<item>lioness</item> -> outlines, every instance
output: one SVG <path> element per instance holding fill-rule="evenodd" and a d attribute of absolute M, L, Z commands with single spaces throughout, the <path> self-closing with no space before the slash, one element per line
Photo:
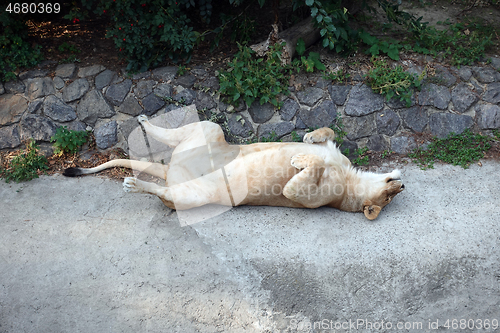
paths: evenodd
<path fill-rule="evenodd" d="M 225 140 L 224 134 L 219 125 L 208 121 L 193 123 L 174 129 L 167 129 L 152 125 L 146 116 L 142 115 L 137 118 L 147 133 L 156 140 L 174 148 L 169 165 L 123 159 L 112 160 L 97 167 L 88 169 L 78 168 L 69 168 L 64 171 L 64 176 L 76 176 L 98 172 L 111 167 L 125 167 L 147 173 L 165 180 L 167 186 L 161 186 L 132 177 L 125 178 L 123 185 L 126 192 L 148 193 L 158 196 L 168 208 L 184 210 L 209 204 L 218 204 L 230 206 L 247 205 L 260 205 L 314 208 L 327 205 L 344 211 L 363 212 L 368 219 L 373 220 L 378 216 L 382 208 L 404 189 L 398 170 L 384 174 L 378 174 L 356 170 L 333 142 L 335 135 L 334 131 L 328 128 L 322 128 L 306 134 L 303 139 L 303 143 L 257 143 L 246 145 L 229 145 Z"/>

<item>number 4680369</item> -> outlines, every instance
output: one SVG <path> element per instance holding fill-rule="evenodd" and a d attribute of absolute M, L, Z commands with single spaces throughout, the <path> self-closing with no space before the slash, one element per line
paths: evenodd
<path fill-rule="evenodd" d="M 24 13 L 22 14 L 32 13 L 30 14 L 41 13 L 39 14 L 46 13 L 59 13 L 61 9 L 60 3 L 45 3 L 47 4 L 41 3 L 9 3 L 6 9 L 7 12 L 17 14 Z"/>

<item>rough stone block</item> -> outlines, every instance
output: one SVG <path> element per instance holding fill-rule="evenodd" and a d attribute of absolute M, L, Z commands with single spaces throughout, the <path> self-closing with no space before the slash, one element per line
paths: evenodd
<path fill-rule="evenodd" d="M 374 135 L 373 135 L 368 138 L 367 146 L 369 150 L 376 151 L 384 151 L 388 149 L 389 148 L 389 144 L 382 135 L 378 134 Z"/>
<path fill-rule="evenodd" d="M 172 97 L 172 99 L 183 104 L 188 105 L 192 105 L 196 98 L 196 92 L 190 89 L 185 89 L 180 92 Z"/>
<path fill-rule="evenodd" d="M 38 115 L 31 114 L 27 114 L 21 118 L 20 125 L 20 136 L 22 141 L 32 138 L 37 141 L 44 141 L 49 142 L 52 136 L 56 134 L 57 125 L 53 121 L 46 117 Z"/>
<path fill-rule="evenodd" d="M 156 84 L 155 81 L 151 80 L 142 80 L 137 83 L 137 85 L 134 90 L 134 93 L 137 98 L 141 99 L 150 94 L 153 92 L 153 88 Z"/>
<path fill-rule="evenodd" d="M 403 121 L 404 126 L 410 129 L 415 132 L 419 133 L 424 132 L 425 128 L 429 121 L 429 117 L 426 110 L 420 106 L 415 106 L 408 109 L 401 110 L 400 115 Z"/>
<path fill-rule="evenodd" d="M 482 129 L 500 129 L 500 107 L 496 105 L 482 105 L 478 107 L 478 126 Z"/>
<path fill-rule="evenodd" d="M 95 88 L 99 90 L 100 90 L 109 85 L 117 76 L 116 72 L 106 69 L 106 70 L 102 72 L 98 75 L 95 78 Z"/>
<path fill-rule="evenodd" d="M 60 64 L 62 65 L 58 65 L 55 72 L 55 75 L 62 78 L 70 78 L 72 77 L 74 73 L 76 68 L 75 64 Z"/>
<path fill-rule="evenodd" d="M 85 95 L 88 91 L 90 86 L 88 81 L 86 78 L 82 78 L 74 81 L 63 90 L 62 95 L 64 101 L 67 102 L 71 102 L 79 99 Z"/>
<path fill-rule="evenodd" d="M 401 121 L 398 115 L 393 111 L 391 110 L 379 111 L 375 116 L 377 128 L 379 134 L 384 134 L 390 136 L 395 134 L 399 126 Z"/>
<path fill-rule="evenodd" d="M 406 154 L 414 150 L 417 146 L 414 138 L 413 137 L 403 136 L 399 136 L 395 137 L 392 137 L 390 141 L 391 143 L 391 150 L 399 154 Z"/>
<path fill-rule="evenodd" d="M 99 90 L 93 90 L 88 93 L 85 96 L 80 102 L 77 107 L 77 114 L 79 119 L 89 125 L 94 126 L 98 118 L 108 118 L 115 115 L 115 111 L 108 103 Z"/>
<path fill-rule="evenodd" d="M 20 94 L 24 93 L 26 89 L 25 84 L 21 81 L 11 81 L 4 83 L 4 88 L 6 93 L 9 94 Z"/>
<path fill-rule="evenodd" d="M 100 149 L 106 149 L 111 147 L 118 142 L 117 133 L 117 122 L 113 120 L 102 125 L 95 129 L 94 133 L 97 147 Z"/>
<path fill-rule="evenodd" d="M 282 120 L 287 121 L 291 121 L 296 114 L 300 107 L 298 103 L 293 99 L 291 98 L 287 98 L 283 103 L 282 107 L 278 110 Z"/>
<path fill-rule="evenodd" d="M 228 127 L 231 133 L 238 136 L 243 137 L 245 138 L 250 136 L 254 131 L 252 124 L 250 122 L 246 117 L 242 115 L 233 114 L 229 117 L 228 122 Z"/>
<path fill-rule="evenodd" d="M 327 87 L 331 98 L 334 103 L 339 106 L 344 105 L 351 90 L 352 86 L 348 85 L 331 85 Z"/>
<path fill-rule="evenodd" d="M 159 96 L 160 97 L 172 97 L 173 92 L 174 90 L 172 86 L 172 85 L 165 83 L 159 83 L 154 89 L 154 94 Z"/>
<path fill-rule="evenodd" d="M 0 128 L 0 149 L 11 148 L 15 148 L 19 146 L 20 146 L 21 142 L 18 128 L 17 123 L 16 125 L 6 126 Z"/>
<path fill-rule="evenodd" d="M 139 103 L 134 96 L 128 96 L 120 106 L 119 108 L 119 112 L 133 116 L 137 116 L 143 113 L 143 109 L 140 105 Z"/>
<path fill-rule="evenodd" d="M 0 96 L 0 126 L 9 125 L 18 122 L 21 118 L 23 114 L 28 108 L 28 102 L 23 96 L 8 94 Z"/>
<path fill-rule="evenodd" d="M 38 78 L 32 79 L 27 80 L 27 96 L 31 101 L 37 98 L 46 96 L 51 94 L 55 94 L 55 91 L 52 79 L 49 77 L 42 78 Z"/>
<path fill-rule="evenodd" d="M 451 99 L 451 95 L 449 89 L 443 86 L 441 86 L 431 83 L 427 83 L 422 87 L 422 91 L 420 92 L 418 100 L 420 105 L 427 106 L 433 106 L 437 108 L 442 110 L 447 109 L 449 103 Z"/>
<path fill-rule="evenodd" d="M 323 97 L 324 93 L 323 89 L 318 88 L 314 87 L 309 87 L 305 89 L 305 90 L 297 92 L 297 97 L 300 103 L 308 106 L 312 106 L 316 103 Z"/>
<path fill-rule="evenodd" d="M 472 91 L 467 83 L 459 83 L 452 91 L 451 95 L 454 108 L 458 112 L 462 113 L 466 111 L 475 103 L 479 100 L 479 95 Z"/>
<path fill-rule="evenodd" d="M 291 133 L 295 128 L 294 124 L 290 122 L 278 122 L 280 123 L 264 124 L 260 125 L 258 129 L 258 134 L 259 138 L 265 137 L 269 137 L 274 132 L 278 139 L 286 135 Z"/>
<path fill-rule="evenodd" d="M 104 66 L 96 64 L 97 65 L 92 65 L 87 67 L 83 67 L 79 69 L 78 73 L 78 77 L 82 78 L 96 75 L 100 73 L 106 69 Z"/>
<path fill-rule="evenodd" d="M 430 116 L 429 125 L 430 125 L 431 133 L 439 138 L 443 138 L 447 137 L 450 133 L 461 134 L 465 129 L 473 127 L 474 122 L 472 117 L 464 115 L 460 115 L 448 113 L 435 113 Z"/>
<path fill-rule="evenodd" d="M 174 79 L 178 71 L 178 68 L 174 66 L 166 66 L 168 67 L 163 67 L 155 69 L 152 71 L 152 75 L 153 79 L 160 81 L 160 80 L 166 82 L 170 81 Z"/>
<path fill-rule="evenodd" d="M 43 114 L 48 117 L 55 121 L 62 122 L 66 122 L 74 120 L 78 117 L 73 107 L 65 103 L 60 99 L 54 95 L 46 96 L 43 106 Z"/>
<path fill-rule="evenodd" d="M 196 77 L 194 75 L 190 74 L 187 74 L 180 77 L 175 80 L 175 83 L 184 87 L 185 88 L 192 88 L 194 85 L 196 81 Z"/>
<path fill-rule="evenodd" d="M 161 108 L 165 105 L 165 101 L 163 100 L 159 97 L 154 94 L 150 94 L 142 100 L 142 104 L 144 108 L 144 114 L 150 116 L 154 114 Z"/>
<path fill-rule="evenodd" d="M 111 85 L 106 91 L 105 96 L 112 105 L 118 106 L 123 102 L 126 96 L 129 92 L 131 88 L 132 84 L 131 80 L 128 79 L 124 81 L 123 82 Z"/>
<path fill-rule="evenodd" d="M 217 105 L 210 94 L 200 91 L 198 91 L 195 103 L 197 109 L 201 111 L 202 110 L 207 110 L 215 108 Z"/>
<path fill-rule="evenodd" d="M 337 116 L 337 107 L 333 102 L 329 100 L 325 100 L 316 107 L 309 110 L 302 108 L 299 112 L 299 116 L 302 121 L 307 127 L 312 128 L 323 127 L 327 127 L 333 124 Z"/>
<path fill-rule="evenodd" d="M 486 86 L 486 90 L 482 97 L 483 101 L 488 102 L 493 104 L 497 104 L 500 103 L 500 82 L 496 82 L 494 83 L 489 84 Z"/>
<path fill-rule="evenodd" d="M 266 103 L 262 105 L 257 101 L 254 101 L 250 107 L 249 107 L 248 111 L 254 123 L 264 123 L 270 120 L 274 114 L 275 110 L 273 105 L 269 103 Z"/>
<path fill-rule="evenodd" d="M 346 102 L 345 113 L 350 116 L 362 116 L 367 115 L 380 110 L 384 107 L 384 98 L 380 95 L 374 93 L 371 88 L 364 84 L 359 84 L 351 89 L 349 100 Z"/>
<path fill-rule="evenodd" d="M 492 68 L 488 67 L 473 67 L 472 70 L 474 76 L 479 82 L 484 83 L 492 83 L 497 81 L 497 71 Z"/>
<path fill-rule="evenodd" d="M 361 138 L 370 136 L 376 134 L 376 127 L 373 113 L 365 116 L 357 117 L 347 117 L 343 118 L 344 130 L 348 139 L 351 140 L 356 140 Z"/>

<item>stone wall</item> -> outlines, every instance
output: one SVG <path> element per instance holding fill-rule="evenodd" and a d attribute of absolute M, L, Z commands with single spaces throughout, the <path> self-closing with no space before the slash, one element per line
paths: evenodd
<path fill-rule="evenodd" d="M 198 66 L 177 78 L 177 67 L 164 67 L 129 77 L 97 65 L 82 67 L 72 64 L 59 65 L 53 70 L 41 68 L 21 73 L 18 80 L 0 84 L 0 149 L 20 148 L 22 141 L 28 138 L 33 138 L 41 142 L 48 142 L 59 126 L 63 125 L 75 130 L 93 130 L 98 148 L 105 149 L 117 146 L 127 149 L 126 138 L 137 125 L 136 116 L 143 114 L 153 116 L 168 112 L 184 104 L 195 104 L 199 112 L 209 117 L 218 114 L 231 141 L 238 142 L 269 136 L 273 132 L 285 141 L 291 140 L 292 130 L 303 136 L 307 128 L 330 126 L 339 115 L 342 119 L 347 136 L 346 147 L 351 148 L 366 146 L 371 150 L 379 151 L 389 149 L 399 153 L 405 153 L 417 146 L 413 133 L 428 133 L 442 138 L 451 132 L 459 133 L 468 128 L 478 131 L 486 131 L 500 128 L 500 75 L 500 59 L 492 58 L 491 66 L 475 67 L 447 68 L 435 65 L 436 75 L 425 82 L 422 90 L 414 95 L 410 107 L 397 100 L 387 101 L 381 96 L 374 93 L 360 80 L 348 85 L 333 85 L 321 79 L 309 81 L 300 88 L 292 87 L 292 95 L 284 97 L 282 107 L 277 110 L 270 104 L 233 107 L 225 104 L 218 97 L 218 80 L 213 74 Z M 409 70 L 418 71 L 418 66 L 410 66 Z"/>

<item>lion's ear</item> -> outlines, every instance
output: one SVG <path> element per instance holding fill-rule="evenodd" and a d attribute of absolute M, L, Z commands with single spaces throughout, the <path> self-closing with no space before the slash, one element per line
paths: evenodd
<path fill-rule="evenodd" d="M 367 200 L 364 202 L 364 206 L 363 209 L 365 217 L 369 219 L 369 220 L 373 220 L 377 218 L 382 208 L 381 207 L 377 205 L 373 205 L 371 201 Z"/>

